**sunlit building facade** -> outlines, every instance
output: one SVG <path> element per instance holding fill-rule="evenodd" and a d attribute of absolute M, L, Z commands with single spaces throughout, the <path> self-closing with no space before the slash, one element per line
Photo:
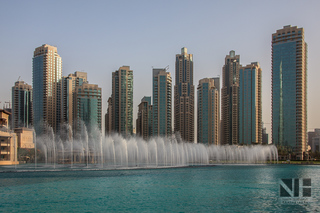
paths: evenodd
<path fill-rule="evenodd" d="M 12 129 L 20 127 L 28 127 L 33 125 L 33 115 L 32 94 L 32 86 L 27 84 L 23 81 L 17 81 L 13 87 L 12 88 Z"/>
<path fill-rule="evenodd" d="M 235 55 L 235 51 L 232 50 L 225 58 L 225 65 L 223 66 L 223 70 L 221 96 L 221 144 L 226 144 L 233 145 L 238 144 L 239 138 L 238 139 L 239 131 L 239 109 L 238 105 L 239 101 L 239 79 L 240 59 L 240 55 Z"/>
<path fill-rule="evenodd" d="M 261 88 L 261 79 L 262 71 L 260 67 L 259 63 L 255 62 L 248 65 L 240 68 L 239 73 L 239 144 L 243 145 L 260 144 L 262 143 L 262 111 Z"/>
<path fill-rule="evenodd" d="M 189 142 L 194 142 L 194 107 L 195 109 L 194 102 L 194 92 L 193 75 L 193 55 L 187 53 L 187 48 L 183 47 L 181 50 L 181 54 L 177 54 L 175 64 L 175 75 L 174 98 L 174 132 L 181 135 L 182 140 Z"/>
<path fill-rule="evenodd" d="M 59 93 L 58 83 L 61 79 L 62 73 L 62 63 L 61 58 L 57 52 L 57 48 L 47 44 L 41 46 L 36 48 L 34 52 L 33 61 L 33 116 L 34 114 L 33 120 L 36 132 L 40 134 L 44 132 L 43 124 L 47 124 L 53 128 L 54 132 L 56 132 L 57 126 L 58 109 L 58 91 Z"/>
<path fill-rule="evenodd" d="M 172 95 L 172 83 L 171 74 L 165 69 L 153 69 L 153 130 L 152 132 L 153 136 L 170 136 L 172 133 L 172 98 L 171 93 Z"/>
<path fill-rule="evenodd" d="M 133 72 L 129 66 L 123 66 L 119 68 L 119 69 L 112 73 L 112 97 L 111 95 L 112 101 L 112 131 L 116 132 L 124 136 L 133 134 Z"/>
<path fill-rule="evenodd" d="M 197 106 L 197 142 L 209 145 L 220 145 L 220 127 L 219 129 L 220 123 L 220 93 L 219 95 L 220 87 L 220 78 L 205 78 L 200 80 L 197 90 L 197 99 L 198 97 Z"/>
<path fill-rule="evenodd" d="M 9 120 L 9 116 L 11 113 L 5 110 L 0 109 L 0 165 L 9 165 L 20 164 L 17 160 L 17 146 L 18 148 L 17 136 L 13 131 L 9 129 L 9 123 L 8 125 Z"/>
<path fill-rule="evenodd" d="M 289 25 L 276 31 L 276 33 L 272 34 L 272 142 L 276 145 L 290 147 L 296 155 L 296 159 L 304 159 L 304 153 L 307 147 L 307 45 L 304 39 L 304 29 Z"/>
<path fill-rule="evenodd" d="M 62 77 L 60 84 L 60 89 L 61 93 L 60 98 L 60 114 L 61 114 L 59 123 L 57 124 L 68 124 L 71 128 L 73 125 L 73 118 L 75 117 L 74 104 L 74 96 L 76 92 L 76 87 L 81 86 L 82 86 L 82 84 L 87 82 L 87 73 L 85 72 L 81 72 L 77 71 L 73 74 L 70 74 L 67 76 Z"/>
<path fill-rule="evenodd" d="M 83 129 L 83 124 L 85 125 L 89 133 L 97 130 L 101 131 L 101 109 L 102 111 L 101 102 L 102 92 L 100 87 L 98 85 L 94 84 L 83 83 L 82 85 L 75 88 L 74 101 L 74 116 L 73 120 L 74 128 L 74 132 L 77 133 L 81 132 Z"/>

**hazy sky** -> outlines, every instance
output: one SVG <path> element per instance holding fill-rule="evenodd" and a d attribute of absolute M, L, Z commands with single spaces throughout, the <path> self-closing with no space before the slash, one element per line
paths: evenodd
<path fill-rule="evenodd" d="M 188 53 L 192 53 L 194 58 L 194 83 L 197 88 L 200 78 L 221 76 L 225 56 L 233 49 L 239 54 L 241 64 L 246 65 L 256 61 L 260 63 L 262 70 L 263 121 L 270 133 L 271 125 L 271 34 L 286 25 L 291 25 L 305 28 L 305 40 L 308 44 L 308 131 L 320 127 L 320 109 L 319 87 L 320 73 L 317 65 L 320 47 L 320 26 L 319 22 L 320 2 L 311 0 L 299 1 L 290 0 L 264 1 L 255 0 L 249 1 L 188 1 L 184 0 L 158 1 L 153 0 L 107 1 L 64 1 L 60 0 L 52 1 L 14 1 L 0 0 L 0 70 L 1 74 L 0 87 L 0 109 L 5 101 L 11 100 L 11 88 L 19 78 L 32 85 L 32 62 L 33 52 L 36 47 L 46 44 L 57 46 L 59 54 L 62 58 L 63 76 L 79 71 L 87 71 L 89 83 L 97 84 L 102 87 L 103 97 L 103 115 L 107 107 L 107 100 L 111 93 L 111 73 L 123 65 L 129 65 L 134 73 L 134 118 L 136 118 L 137 106 L 143 96 L 152 96 L 152 67 L 161 68 L 168 66 L 174 81 L 175 55 L 180 53 L 182 47 L 188 47 Z"/>

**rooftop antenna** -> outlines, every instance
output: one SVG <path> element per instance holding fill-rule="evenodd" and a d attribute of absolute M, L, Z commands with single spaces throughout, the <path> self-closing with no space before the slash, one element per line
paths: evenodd
<path fill-rule="evenodd" d="M 168 64 L 165 68 L 165 72 L 166 71 L 169 69 L 169 65 Z"/>

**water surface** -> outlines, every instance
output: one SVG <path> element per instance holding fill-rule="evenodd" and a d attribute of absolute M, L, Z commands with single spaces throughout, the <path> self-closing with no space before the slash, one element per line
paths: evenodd
<path fill-rule="evenodd" d="M 4 212 L 112 212 L 120 211 L 141 212 L 215 212 L 219 211 L 228 212 L 252 212 L 270 211 L 303 212 L 307 211 L 311 212 L 320 211 L 320 167 L 312 165 L 308 166 L 292 165 L 219 165 L 211 167 L 200 167 L 153 169 L 121 170 L 48 171 L 28 172 L 6 172 L 0 173 L 0 209 Z M 312 178 L 312 201 L 306 204 L 284 205 L 279 201 L 279 181 L 283 178 Z"/>

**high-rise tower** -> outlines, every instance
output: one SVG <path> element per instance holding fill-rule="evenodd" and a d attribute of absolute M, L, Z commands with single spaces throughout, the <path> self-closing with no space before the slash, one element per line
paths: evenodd
<path fill-rule="evenodd" d="M 145 140 L 148 140 L 152 135 L 152 118 L 153 120 L 152 111 L 151 98 L 150 96 L 148 97 L 146 96 L 142 98 L 141 102 L 138 107 L 138 114 L 136 122 L 136 134 L 141 137 Z"/>
<path fill-rule="evenodd" d="M 276 145 L 291 147 L 296 154 L 296 159 L 303 159 L 303 155 L 306 150 L 307 142 L 306 138 L 307 132 L 307 45 L 304 39 L 304 29 L 295 27 L 288 25 L 272 34 L 272 142 Z"/>
<path fill-rule="evenodd" d="M 97 130 L 101 131 L 101 109 L 102 109 L 101 105 L 101 101 L 102 93 L 101 89 L 98 85 L 94 84 L 83 83 L 81 86 L 77 86 L 75 89 L 74 99 L 73 103 L 74 111 L 73 115 L 74 115 L 73 121 L 74 125 L 74 132 L 79 133 L 82 129 L 82 122 L 85 124 L 89 134 Z"/>
<path fill-rule="evenodd" d="M 255 62 L 244 67 L 240 66 L 239 77 L 239 144 L 247 144 L 245 145 L 254 144 L 262 144 L 262 111 L 261 88 L 261 76 L 262 72 L 259 63 Z"/>
<path fill-rule="evenodd" d="M 165 71 L 167 69 L 153 69 L 153 132 L 152 130 L 153 136 L 170 136 L 172 133 L 172 112 L 171 110 L 172 106 L 171 102 L 172 98 L 171 93 L 172 95 L 172 81 L 170 73 Z"/>
<path fill-rule="evenodd" d="M 197 143 L 203 143 L 209 145 L 219 145 L 220 130 L 219 125 L 220 127 L 220 93 L 219 95 L 220 89 L 220 78 L 204 78 L 199 81 L 197 99 L 198 97 L 197 118 Z"/>
<path fill-rule="evenodd" d="M 176 54 L 175 71 L 175 75 L 174 98 L 174 131 L 181 134 L 181 138 L 185 141 L 194 142 L 194 95 L 193 72 L 193 54 L 187 54 L 187 48 L 183 47 L 181 50 L 181 54 Z"/>
<path fill-rule="evenodd" d="M 133 72 L 129 66 L 122 66 L 116 71 L 112 73 L 112 97 L 111 95 L 112 101 L 112 131 L 117 132 L 124 135 L 129 135 L 133 133 Z"/>
<path fill-rule="evenodd" d="M 55 133 L 56 132 L 57 122 L 57 114 L 58 109 L 57 105 L 58 89 L 58 82 L 60 81 L 62 73 L 62 66 L 61 57 L 58 55 L 56 47 L 45 44 L 41 46 L 36 48 L 34 52 L 33 63 L 33 94 L 34 124 L 37 134 L 41 134 L 43 131 L 42 125 L 45 123 L 52 127 Z"/>
<path fill-rule="evenodd" d="M 61 88 L 61 92 L 60 101 L 61 105 L 60 106 L 61 118 L 60 123 L 65 124 L 69 124 L 72 128 L 73 124 L 73 118 L 75 117 L 74 110 L 74 96 L 76 91 L 75 90 L 77 86 L 81 86 L 83 83 L 87 83 L 87 73 L 85 72 L 81 72 L 77 71 L 73 74 L 70 74 L 67 76 L 62 77 L 60 84 Z"/>
<path fill-rule="evenodd" d="M 239 77 L 240 59 L 240 55 L 235 55 L 235 51 L 232 50 L 225 58 L 225 64 L 223 67 L 222 85 L 221 94 L 221 114 L 222 118 L 221 125 L 221 144 L 230 144 L 228 145 L 238 144 L 238 134 L 239 130 L 238 126 L 239 112 L 238 114 L 239 86 Z"/>
<path fill-rule="evenodd" d="M 12 87 L 12 121 L 13 121 L 12 125 L 12 129 L 20 127 L 28 127 L 33 124 L 33 116 L 32 95 L 32 86 L 27 84 L 23 81 L 18 81 L 14 83 L 16 84 Z"/>

